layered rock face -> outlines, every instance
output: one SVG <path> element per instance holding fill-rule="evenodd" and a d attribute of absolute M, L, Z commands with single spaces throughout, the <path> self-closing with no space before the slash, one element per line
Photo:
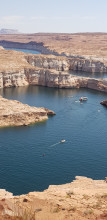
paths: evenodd
<path fill-rule="evenodd" d="M 29 55 L 31 54 L 26 55 L 25 53 L 13 51 L 0 50 L 0 88 L 7 87 L 19 86 L 34 85 L 39 85 L 51 87 L 64 88 L 89 88 L 107 92 L 107 81 L 106 79 L 104 80 L 85 77 L 81 77 L 73 76 L 67 72 L 68 70 L 72 69 L 76 70 L 81 68 L 88 71 L 106 71 L 106 66 L 102 63 L 97 61 L 93 63 L 93 61 L 82 60 L 78 59 L 78 60 L 68 59 L 64 57 L 58 57 L 51 55 L 52 56 L 34 55 Z"/>
<path fill-rule="evenodd" d="M 14 100 L 8 100 L 1 97 L 0 98 L 0 127 L 13 126 L 30 125 L 28 124 L 34 123 L 40 121 L 46 120 L 48 119 L 48 115 L 54 115 L 55 113 L 53 111 L 43 108 L 30 107 L 30 106 L 23 104 L 18 101 Z"/>
<path fill-rule="evenodd" d="M 36 55 L 37 56 L 29 55 L 25 57 L 30 65 L 31 64 L 33 66 L 49 69 L 54 69 L 58 71 L 67 71 L 72 70 L 89 72 L 92 73 L 97 72 L 101 73 L 103 72 L 107 72 L 107 66 L 102 62 L 95 60 L 90 59 L 70 58 L 63 57 L 57 56 Z"/>
<path fill-rule="evenodd" d="M 107 220 L 107 183 L 103 180 L 94 180 L 90 178 L 82 177 L 77 176 L 73 182 L 62 185 L 56 186 L 57 185 L 51 186 L 46 190 L 42 192 L 31 192 L 26 195 L 14 196 L 10 193 L 9 193 L 4 190 L 0 190 L 0 217 L 4 220 L 8 219 L 15 220 L 17 215 L 18 220 L 22 218 L 23 219 L 42 220 L 46 219 L 53 220 L 78 220 L 76 219 L 83 220 L 88 220 L 86 219 L 95 220 Z"/>
<path fill-rule="evenodd" d="M 97 90 L 107 92 L 107 80 L 93 79 L 91 79 L 87 77 L 76 77 L 69 74 L 65 72 L 59 72 L 54 70 L 52 71 L 41 69 L 26 69 L 22 70 L 18 70 L 20 71 L 9 73 L 11 72 L 1 73 L 0 76 L 0 88 L 7 87 L 13 87 L 31 85 L 38 85 L 51 87 L 64 88 L 88 88 Z"/>
<path fill-rule="evenodd" d="M 42 53 L 43 54 L 49 54 L 58 55 L 58 53 L 51 50 L 44 46 L 44 45 L 41 41 L 40 43 L 32 41 L 27 43 L 15 42 L 8 41 L 2 40 L 1 42 L 0 40 L 0 45 L 6 48 L 12 48 L 21 49 L 36 50 Z"/>

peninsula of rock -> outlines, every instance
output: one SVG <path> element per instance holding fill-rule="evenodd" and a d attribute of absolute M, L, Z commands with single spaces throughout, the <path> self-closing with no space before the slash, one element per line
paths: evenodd
<path fill-rule="evenodd" d="M 54 115 L 56 114 L 52 111 L 44 108 L 31 107 L 18 101 L 14 100 L 8 100 L 0 96 L 0 127 L 14 126 L 18 126 L 27 125 L 38 122 L 49 119 L 48 118 L 48 115 Z"/>

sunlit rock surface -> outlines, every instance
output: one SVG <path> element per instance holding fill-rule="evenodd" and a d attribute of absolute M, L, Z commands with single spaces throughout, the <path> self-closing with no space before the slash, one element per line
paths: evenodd
<path fill-rule="evenodd" d="M 48 115 L 53 115 L 56 114 L 52 111 L 44 108 L 41 108 L 31 107 L 18 101 L 14 100 L 9 100 L 5 99 L 0 96 L 0 127 L 13 126 L 17 126 L 28 125 L 37 122 L 41 121 L 46 120 L 48 119 Z"/>

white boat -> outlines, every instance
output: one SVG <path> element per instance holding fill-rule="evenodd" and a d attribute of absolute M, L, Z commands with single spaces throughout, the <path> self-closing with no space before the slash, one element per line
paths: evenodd
<path fill-rule="evenodd" d="M 63 143 L 67 140 L 64 139 L 63 138 L 60 142 L 61 143 Z"/>
<path fill-rule="evenodd" d="M 87 97 L 83 96 L 82 98 L 81 96 L 79 100 L 82 101 L 87 101 L 89 99 Z"/>

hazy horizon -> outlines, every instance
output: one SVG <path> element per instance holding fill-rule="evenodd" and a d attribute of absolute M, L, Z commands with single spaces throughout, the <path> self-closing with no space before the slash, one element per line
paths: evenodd
<path fill-rule="evenodd" d="M 19 32 L 19 33 L 16 34 L 30 34 L 28 35 L 33 34 L 73 34 L 71 35 L 80 34 L 107 34 L 107 32 L 95 32 L 93 31 L 94 32 L 89 31 L 91 32 L 71 32 L 73 33 L 68 32 L 64 33 L 65 32 L 27 32 L 29 33 L 25 32 L 20 32 L 21 31 L 17 29 L 1 28 L 0 31 L 3 30 L 14 30 Z"/>
<path fill-rule="evenodd" d="M 0 25 L 0 29 L 4 28 L 7 29 L 17 29 L 23 33 L 81 33 L 100 32 L 107 33 L 107 28 L 106 24 L 107 16 L 106 10 L 107 6 L 107 0 L 80 0 L 82 1 L 76 0 L 56 0 L 52 1 L 48 0 L 29 0 L 31 1 L 21 0 L 18 1 L 14 0 L 5 0 L 1 2 Z"/>

